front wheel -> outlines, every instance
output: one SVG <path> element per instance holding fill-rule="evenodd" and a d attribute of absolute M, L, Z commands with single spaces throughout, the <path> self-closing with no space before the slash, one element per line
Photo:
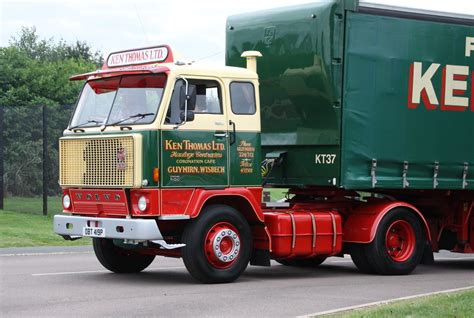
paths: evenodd
<path fill-rule="evenodd" d="M 107 269 L 116 273 L 135 273 L 140 272 L 149 266 L 153 261 L 155 257 L 154 255 L 142 255 L 132 251 L 118 247 L 113 242 L 113 240 L 101 238 L 93 238 L 93 248 L 96 256 L 100 263 Z"/>
<path fill-rule="evenodd" d="M 424 235 L 422 225 L 419 219 L 409 210 L 402 208 L 397 208 L 385 215 L 378 227 L 374 240 L 364 248 L 364 253 L 368 263 L 375 273 L 386 275 L 401 275 L 408 274 L 413 271 L 420 262 L 422 258 L 424 249 Z"/>
<path fill-rule="evenodd" d="M 182 241 L 186 244 L 183 248 L 183 260 L 186 267 L 190 274 L 197 280 L 204 283 L 226 283 L 231 282 L 238 278 L 247 266 L 251 255 L 252 247 L 252 241 L 251 230 L 245 218 L 236 210 L 230 206 L 222 205 L 212 205 L 205 208 L 197 219 L 192 220 L 187 226 L 184 231 Z"/>

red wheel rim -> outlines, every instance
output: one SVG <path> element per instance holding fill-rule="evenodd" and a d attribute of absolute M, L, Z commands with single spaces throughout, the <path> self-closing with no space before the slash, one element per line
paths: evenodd
<path fill-rule="evenodd" d="M 225 269 L 231 267 L 237 260 L 240 254 L 241 246 L 241 241 L 239 232 L 233 225 L 227 222 L 221 222 L 212 226 L 207 233 L 204 243 L 204 249 L 207 260 L 214 267 L 220 269 Z"/>
<path fill-rule="evenodd" d="M 404 220 L 397 220 L 391 224 L 387 231 L 386 236 L 385 244 L 387 252 L 391 259 L 397 262 L 403 262 L 407 260 L 412 256 L 415 249 L 416 242 L 416 238 L 415 233 L 412 226 L 408 222 Z"/>

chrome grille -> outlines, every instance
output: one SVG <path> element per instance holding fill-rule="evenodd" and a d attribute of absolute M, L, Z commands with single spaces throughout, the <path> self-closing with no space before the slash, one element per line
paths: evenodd
<path fill-rule="evenodd" d="M 126 136 L 122 137 L 115 137 L 68 139 L 60 139 L 60 186 L 66 186 L 114 187 L 132 187 L 134 183 L 134 141 L 132 136 Z"/>

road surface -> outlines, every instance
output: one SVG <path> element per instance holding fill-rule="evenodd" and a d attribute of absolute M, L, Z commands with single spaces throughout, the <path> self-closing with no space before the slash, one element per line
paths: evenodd
<path fill-rule="evenodd" d="M 293 268 L 275 264 L 270 268 L 249 266 L 241 278 L 232 284 L 206 285 L 196 283 L 189 275 L 180 259 L 158 257 L 147 270 L 139 274 L 117 275 L 103 269 L 88 246 L 75 248 L 11 249 L 0 250 L 0 317 L 62 317 L 66 316 L 135 317 L 291 317 L 394 298 L 470 286 L 474 285 L 474 255 L 463 255 L 447 253 L 439 254 L 435 265 L 421 265 L 409 276 L 373 276 L 359 273 L 349 258 L 330 258 L 318 268 Z"/>

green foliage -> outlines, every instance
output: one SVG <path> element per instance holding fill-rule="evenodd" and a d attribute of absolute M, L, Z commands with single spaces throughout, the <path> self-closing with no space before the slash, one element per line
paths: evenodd
<path fill-rule="evenodd" d="M 40 194 L 42 190 L 42 169 L 41 165 L 42 147 L 42 112 L 41 105 L 47 105 L 47 119 L 48 147 L 50 162 L 48 169 L 50 183 L 48 187 L 50 193 L 56 193 L 59 189 L 57 185 L 58 175 L 58 140 L 67 124 L 83 82 L 70 82 L 68 79 L 70 75 L 92 71 L 98 68 L 102 62 L 101 53 L 93 51 L 85 42 L 77 42 L 71 45 L 62 40 L 55 42 L 51 39 L 47 40 L 40 40 L 34 28 L 23 28 L 18 38 L 12 38 L 8 47 L 0 48 L 0 105 L 5 108 L 4 119 L 5 166 L 4 176 L 6 193 L 16 195 L 29 195 Z"/>

